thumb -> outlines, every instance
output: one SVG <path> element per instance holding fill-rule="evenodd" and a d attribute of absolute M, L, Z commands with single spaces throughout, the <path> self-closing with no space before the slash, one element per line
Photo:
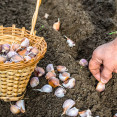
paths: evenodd
<path fill-rule="evenodd" d="M 111 71 L 107 68 L 104 67 L 104 68 L 101 73 L 101 82 L 105 84 L 112 78 L 112 71 Z"/>

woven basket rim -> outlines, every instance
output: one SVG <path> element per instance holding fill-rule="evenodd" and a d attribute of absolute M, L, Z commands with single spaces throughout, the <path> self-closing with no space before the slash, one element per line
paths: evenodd
<path fill-rule="evenodd" d="M 28 61 L 22 61 L 15 63 L 16 62 L 6 63 L 0 63 L 0 70 L 9 70 L 7 69 L 11 70 L 9 69 L 15 69 L 16 70 L 31 66 L 31 65 L 36 63 L 44 56 L 47 49 L 47 44 L 43 37 L 40 37 L 35 35 L 31 35 L 29 30 L 25 30 L 24 31 L 24 38 L 26 34 L 27 35 L 31 37 L 30 38 L 34 37 L 32 38 L 39 38 L 37 39 L 41 38 L 43 42 L 43 45 L 40 46 L 43 46 L 44 45 L 43 51 L 38 53 L 39 54 L 35 55 L 37 56 Z M 3 28 L 0 28 L 0 33 L 1 31 L 1 29 L 4 33 L 4 30 L 8 30 L 8 32 L 10 28 L 12 32 L 13 29 L 15 33 L 16 32 L 18 31 L 21 32 L 24 27 L 23 28 L 19 28 L 7 27 L 0 26 L 1 27 Z M 5 33 L 1 34 L 0 35 L 0 37 L 3 36 L 7 35 L 12 36 L 14 35 L 8 34 Z M 37 46 L 40 42 L 38 39 L 36 44 Z M 14 36 L 16 37 L 18 36 L 16 35 Z M 23 38 L 23 37 L 19 37 L 22 38 Z M 33 47 L 35 47 L 34 45 Z"/>

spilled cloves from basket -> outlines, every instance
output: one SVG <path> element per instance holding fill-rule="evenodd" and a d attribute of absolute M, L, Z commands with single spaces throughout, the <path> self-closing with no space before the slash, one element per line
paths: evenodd
<path fill-rule="evenodd" d="M 17 114 L 20 113 L 20 108 L 19 107 L 15 105 L 11 105 L 10 110 L 13 114 Z"/>
<path fill-rule="evenodd" d="M 44 75 L 45 74 L 45 70 L 41 67 L 36 67 L 34 71 L 35 76 L 40 77 Z"/>
<path fill-rule="evenodd" d="M 25 113 L 25 105 L 24 100 L 20 100 L 16 102 L 16 106 L 18 106 L 19 107 L 21 112 L 24 113 Z"/>
<path fill-rule="evenodd" d="M 31 77 L 30 84 L 30 85 L 32 88 L 37 86 L 39 84 L 39 80 L 38 77 L 33 77 L 32 79 Z"/>

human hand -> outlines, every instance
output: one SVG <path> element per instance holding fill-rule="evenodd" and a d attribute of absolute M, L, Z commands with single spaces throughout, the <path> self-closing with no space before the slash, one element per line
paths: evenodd
<path fill-rule="evenodd" d="M 102 45 L 96 48 L 93 53 L 92 57 L 89 63 L 89 68 L 94 77 L 99 81 L 100 81 L 105 84 L 112 78 L 112 72 L 113 72 L 117 73 L 117 37 L 115 40 L 108 43 Z"/>

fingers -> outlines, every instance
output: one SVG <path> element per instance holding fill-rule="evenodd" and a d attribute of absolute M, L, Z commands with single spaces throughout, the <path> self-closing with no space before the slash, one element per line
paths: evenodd
<path fill-rule="evenodd" d="M 89 63 L 89 68 L 94 77 L 99 81 L 101 80 L 100 67 L 102 63 L 102 61 L 98 61 L 98 60 L 92 58 Z"/>
<path fill-rule="evenodd" d="M 101 73 L 101 82 L 105 84 L 112 78 L 112 71 L 110 70 L 106 67 L 105 66 Z"/>

